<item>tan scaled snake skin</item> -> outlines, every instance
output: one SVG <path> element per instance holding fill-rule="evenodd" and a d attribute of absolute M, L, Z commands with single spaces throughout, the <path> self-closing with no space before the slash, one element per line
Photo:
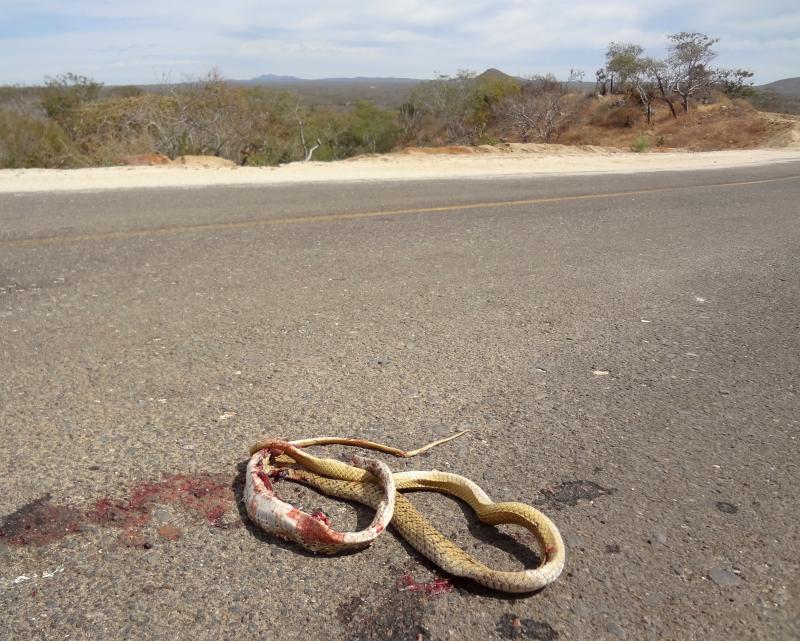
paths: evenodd
<path fill-rule="evenodd" d="M 330 554 L 367 546 L 391 523 L 400 535 L 414 548 L 449 574 L 470 579 L 481 585 L 503 592 L 524 593 L 539 590 L 557 579 L 565 564 L 565 550 L 562 538 L 554 522 L 534 508 L 519 502 L 493 502 L 477 484 L 463 476 L 434 470 L 391 473 L 385 464 L 377 460 L 354 457 L 351 465 L 332 459 L 315 457 L 302 450 L 306 447 L 335 444 L 352 446 L 384 452 L 400 457 L 414 456 L 465 433 L 461 432 L 412 451 L 405 451 L 365 440 L 339 437 L 322 437 L 289 441 L 265 437 L 251 447 L 245 486 L 244 500 L 249 518 L 265 531 L 296 542 L 313 551 Z M 398 490 L 425 490 L 441 492 L 457 497 L 471 506 L 480 520 L 490 525 L 515 524 L 527 529 L 536 538 L 541 563 L 538 567 L 519 571 L 501 571 L 490 568 L 472 557 L 438 531 Z M 280 500 L 274 492 L 272 481 L 284 478 L 311 486 L 330 496 L 356 501 L 376 509 L 376 514 L 370 526 L 360 532 L 340 533 L 330 528 L 326 516 L 320 512 L 309 515 Z"/>

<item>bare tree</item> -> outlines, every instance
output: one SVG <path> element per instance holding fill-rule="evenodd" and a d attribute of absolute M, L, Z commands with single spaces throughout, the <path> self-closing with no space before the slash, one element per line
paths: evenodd
<path fill-rule="evenodd" d="M 267 137 L 269 112 L 260 108 L 254 99 L 254 90 L 235 86 L 227 82 L 215 68 L 204 77 L 187 85 L 175 87 L 170 91 L 175 107 L 175 119 L 172 125 L 176 147 L 173 153 L 205 154 L 223 157 L 239 162 L 242 158 L 242 151 L 252 147 L 256 139 L 261 146 L 266 145 Z"/>
<path fill-rule="evenodd" d="M 673 118 L 677 118 L 677 115 L 673 99 L 673 95 L 675 91 L 676 76 L 673 69 L 669 65 L 663 61 L 652 59 L 650 62 L 650 72 L 657 86 L 662 99 L 668 106 Z"/>
<path fill-rule="evenodd" d="M 658 63 L 654 60 L 650 58 L 637 58 L 635 64 L 631 64 L 628 70 L 628 78 L 635 93 L 645 109 L 645 113 L 648 124 L 652 124 L 653 112 L 653 102 L 657 94 L 657 77 L 655 73 Z"/>
<path fill-rule="evenodd" d="M 580 69 L 571 68 L 569 74 L 568 80 L 566 82 L 567 88 L 571 83 L 575 83 L 579 86 L 583 81 L 586 75 L 584 71 Z"/>
<path fill-rule="evenodd" d="M 477 93 L 476 76 L 474 72 L 461 70 L 454 76 L 438 73 L 435 79 L 421 84 L 413 93 L 411 101 L 415 109 L 429 116 L 436 122 L 443 126 L 449 143 L 472 143 L 482 134 L 480 123 L 475 120 Z"/>
<path fill-rule="evenodd" d="M 305 131 L 305 127 L 306 125 L 304 116 L 301 114 L 299 100 L 295 106 L 295 119 L 298 125 L 300 138 L 303 149 L 304 158 L 304 162 L 308 162 L 311 160 L 314 153 L 322 144 L 320 138 L 316 138 L 316 143 L 309 148 L 306 138 Z"/>
<path fill-rule="evenodd" d="M 697 32 L 681 32 L 667 36 L 671 43 L 668 47 L 668 53 L 667 64 L 671 67 L 675 76 L 673 91 L 681 97 L 684 111 L 688 113 L 688 104 L 691 96 L 711 83 L 712 71 L 709 66 L 712 60 L 716 57 L 716 52 L 711 48 L 720 40 Z"/>
<path fill-rule="evenodd" d="M 574 114 L 566 99 L 568 92 L 567 83 L 561 82 L 551 75 L 533 77 L 521 86 L 520 94 L 507 96 L 500 104 L 499 111 L 501 117 L 524 142 L 528 142 L 532 137 L 547 143 L 556 140 L 569 120 Z M 574 81 L 577 77 L 575 72 L 571 72 L 568 82 Z"/>

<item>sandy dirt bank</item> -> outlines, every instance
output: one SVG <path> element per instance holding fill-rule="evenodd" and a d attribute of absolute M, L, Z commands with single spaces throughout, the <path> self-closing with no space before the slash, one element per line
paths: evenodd
<path fill-rule="evenodd" d="M 179 165 L 148 167 L 116 167 L 64 170 L 42 169 L 0 170 L 0 193 L 55 191 L 79 191 L 113 189 L 275 184 L 318 182 L 413 180 L 505 176 L 599 173 L 624 173 L 729 168 L 800 160 L 800 148 L 744 150 L 693 153 L 677 151 L 639 154 L 593 147 L 570 147 L 557 145 L 515 144 L 501 147 L 457 148 L 440 149 L 438 153 L 428 150 L 409 150 L 398 153 L 361 157 L 338 162 L 294 163 L 278 167 L 212 167 L 213 159 L 195 166 Z"/>

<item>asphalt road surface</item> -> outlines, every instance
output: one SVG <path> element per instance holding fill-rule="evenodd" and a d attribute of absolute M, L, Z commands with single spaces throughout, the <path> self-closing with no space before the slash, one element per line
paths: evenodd
<path fill-rule="evenodd" d="M 800 639 L 798 418 L 800 372 L 800 163 L 737 170 L 606 176 L 0 195 L 0 635 L 5 639 L 420 639 Z M 530 502 L 550 515 L 566 538 L 567 564 L 560 580 L 538 593 L 513 599 L 456 579 L 451 590 L 430 590 L 439 572 L 389 531 L 365 552 L 333 558 L 316 557 L 253 530 L 241 513 L 242 472 L 249 444 L 266 433 L 289 439 L 329 434 L 365 437 L 408 449 L 467 427 L 469 434 L 416 459 L 387 461 L 395 469 L 442 469 L 465 474 L 496 499 Z M 457 500 L 416 492 L 411 498 L 447 535 L 493 566 L 511 569 L 535 562 L 528 535 L 516 528 L 483 527 Z M 281 482 L 279 490 L 308 509 L 323 507 L 341 529 L 368 523 L 370 512 Z"/>

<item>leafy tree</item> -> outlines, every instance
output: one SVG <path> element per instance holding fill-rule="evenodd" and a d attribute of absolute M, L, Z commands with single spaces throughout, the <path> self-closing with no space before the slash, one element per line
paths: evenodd
<path fill-rule="evenodd" d="M 712 48 L 719 40 L 697 32 L 682 32 L 669 35 L 668 56 L 664 61 L 643 56 L 644 50 L 639 44 L 611 42 L 606 53 L 606 65 L 604 73 L 598 73 L 598 82 L 608 76 L 613 87 L 616 80 L 618 92 L 629 87 L 645 107 L 648 121 L 652 121 L 652 103 L 655 96 L 659 96 L 669 108 L 672 115 L 677 118 L 674 96 L 680 96 L 684 112 L 688 111 L 689 98 L 712 83 L 713 73 L 709 63 L 717 56 Z M 731 75 L 726 78 L 735 84 L 735 78 Z"/>
<path fill-rule="evenodd" d="M 710 65 L 711 61 L 716 57 L 716 52 L 711 48 L 720 40 L 697 32 L 682 32 L 668 36 L 669 41 L 667 64 L 672 68 L 675 78 L 673 90 L 682 98 L 684 112 L 688 112 L 689 98 L 703 88 L 710 84 L 712 76 Z"/>
<path fill-rule="evenodd" d="M 357 144 L 358 153 L 382 153 L 390 151 L 395 145 L 399 135 L 399 128 L 394 115 L 391 111 L 381 109 L 371 102 L 367 101 L 358 101 L 355 110 L 350 113 L 348 128 L 353 139 Z"/>
<path fill-rule="evenodd" d="M 610 79 L 611 93 L 614 93 L 615 78 L 616 79 L 617 93 L 622 93 L 628 80 L 632 75 L 640 72 L 642 56 L 644 49 L 639 45 L 628 43 L 623 43 L 611 42 L 606 53 L 606 69 Z"/>
<path fill-rule="evenodd" d="M 487 128 L 497 112 L 497 107 L 507 99 L 511 97 L 519 96 L 521 91 L 521 83 L 516 79 L 501 73 L 488 72 L 476 77 L 473 121 L 478 132 L 482 135 Z"/>
<path fill-rule="evenodd" d="M 632 61 L 628 69 L 628 78 L 635 94 L 645 109 L 645 113 L 648 124 L 652 124 L 653 108 L 653 102 L 657 95 L 657 70 L 659 67 L 659 62 L 651 58 L 644 58 L 640 57 Z"/>
<path fill-rule="evenodd" d="M 55 77 L 48 77 L 45 82 L 42 101 L 47 116 L 51 118 L 69 131 L 74 122 L 77 111 L 84 104 L 99 100 L 102 84 L 84 76 L 68 73 Z"/>
<path fill-rule="evenodd" d="M 606 55 L 608 75 L 612 78 L 616 77 L 618 90 L 622 90 L 627 86 L 645 108 L 645 113 L 648 124 L 652 124 L 653 102 L 659 92 L 660 87 L 664 86 L 661 96 L 668 96 L 672 89 L 672 85 L 666 81 L 666 68 L 664 64 L 652 58 L 642 56 L 645 50 L 641 46 L 629 43 L 616 43 L 612 42 L 609 46 Z"/>
<path fill-rule="evenodd" d="M 748 97 L 752 97 L 756 94 L 751 79 L 754 75 L 752 71 L 740 68 L 738 69 L 715 69 L 713 77 L 712 84 L 728 96 L 733 98 Z"/>
<path fill-rule="evenodd" d="M 312 114 L 308 121 L 308 139 L 319 141 L 320 147 L 318 155 L 320 159 L 339 159 L 367 153 L 383 153 L 391 150 L 398 141 L 401 130 L 392 111 L 382 109 L 368 101 L 359 101 L 354 109 L 344 112 L 337 112 L 329 110 L 318 110 Z"/>

